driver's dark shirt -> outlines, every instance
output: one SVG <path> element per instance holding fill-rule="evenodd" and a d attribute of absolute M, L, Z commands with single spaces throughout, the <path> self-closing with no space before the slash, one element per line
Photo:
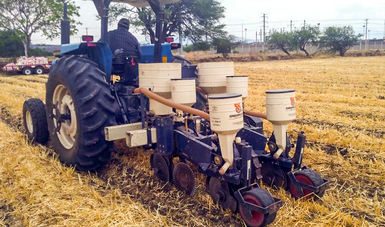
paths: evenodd
<path fill-rule="evenodd" d="M 134 55 L 138 57 L 139 59 L 141 58 L 141 54 L 140 45 L 138 41 L 135 36 L 134 36 L 125 28 L 121 28 L 119 27 L 118 29 L 108 32 L 108 43 L 113 54 L 114 54 L 117 49 L 123 49 L 123 50 L 125 54 Z"/>

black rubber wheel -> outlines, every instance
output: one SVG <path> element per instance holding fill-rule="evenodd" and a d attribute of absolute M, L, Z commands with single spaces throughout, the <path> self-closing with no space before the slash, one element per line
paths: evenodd
<path fill-rule="evenodd" d="M 259 188 L 255 188 L 251 190 L 246 192 L 243 196 L 243 197 L 245 201 L 262 207 L 266 207 L 274 203 L 275 201 L 274 199 L 269 192 L 263 189 Z M 247 225 L 247 226 L 254 227 L 258 227 L 265 226 L 273 222 L 276 216 L 276 213 L 272 214 L 265 214 L 254 211 L 251 211 L 252 217 L 253 218 L 248 219 L 242 207 L 243 206 L 239 206 L 239 211 L 241 216 L 244 220 Z"/>
<path fill-rule="evenodd" d="M 194 174 L 192 170 L 188 165 L 188 164 L 181 162 L 180 162 L 175 165 L 173 172 L 173 181 L 176 188 L 180 190 L 185 192 L 186 194 L 193 197 L 196 191 L 196 179 Z"/>
<path fill-rule="evenodd" d="M 39 66 L 35 68 L 34 71 L 35 74 L 40 75 L 44 73 L 44 68 L 40 66 Z"/>
<path fill-rule="evenodd" d="M 171 176 L 170 167 L 164 157 L 159 153 L 154 153 L 153 156 L 152 161 L 152 165 L 154 169 L 154 174 L 161 180 L 166 182 L 170 182 L 171 180 Z"/>
<path fill-rule="evenodd" d="M 26 67 L 22 69 L 22 74 L 27 75 L 31 75 L 33 72 L 32 68 L 28 67 Z"/>
<path fill-rule="evenodd" d="M 297 181 L 302 183 L 316 187 L 322 185 L 324 181 L 323 180 L 319 174 L 315 171 L 310 169 L 305 169 L 298 172 L 294 173 L 294 175 Z M 305 197 L 309 199 L 313 199 L 316 200 L 324 195 L 324 191 L 320 191 L 318 194 L 314 194 L 310 195 L 312 193 L 311 191 L 307 189 L 303 189 L 303 191 L 304 195 L 301 197 Z M 293 197 L 297 199 L 301 198 L 299 194 L 295 189 L 293 184 L 291 182 L 290 185 L 289 190 Z"/>
<path fill-rule="evenodd" d="M 48 118 L 48 126 L 54 150 L 59 154 L 60 160 L 68 165 L 76 166 L 77 169 L 82 171 L 95 170 L 103 166 L 110 158 L 114 143 L 105 140 L 104 131 L 104 127 L 116 125 L 115 118 L 115 107 L 116 103 L 114 98 L 111 94 L 108 83 L 106 82 L 105 75 L 98 67 L 96 63 L 84 58 L 77 56 L 65 56 L 58 60 L 56 64 L 52 67 L 46 87 L 46 110 Z M 53 116 L 60 116 L 66 116 L 59 127 L 58 120 Z M 56 111 L 54 104 L 58 106 Z"/>
<path fill-rule="evenodd" d="M 49 135 L 47 124 L 47 121 L 45 109 L 45 105 L 40 99 L 32 98 L 24 102 L 23 107 L 23 124 L 27 135 L 29 140 L 39 143 L 45 143 L 48 141 Z"/>

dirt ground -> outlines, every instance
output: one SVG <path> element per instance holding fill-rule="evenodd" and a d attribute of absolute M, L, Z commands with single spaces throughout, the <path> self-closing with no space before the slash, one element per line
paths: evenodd
<path fill-rule="evenodd" d="M 291 88 L 296 90 L 297 104 L 297 120 L 290 125 L 290 129 L 302 130 L 306 133 L 308 141 L 305 151 L 304 164 L 317 171 L 331 182 L 324 196 L 317 201 L 295 200 L 285 190 L 276 190 L 262 186 L 275 196 L 281 198 L 284 204 L 271 226 L 385 226 L 385 87 L 385 57 L 378 57 L 307 59 L 235 63 L 236 75 L 249 75 L 249 96 L 245 103 L 246 109 L 265 112 L 265 90 Z M 84 173 L 62 165 L 58 160 L 49 143 L 45 146 L 29 143 L 23 134 L 22 117 L 22 105 L 25 100 L 32 97 L 44 99 L 47 75 L 35 76 L 16 76 L 0 76 L 0 163 L 0 226 L 241 226 L 245 225 L 239 216 L 222 210 L 212 202 L 210 196 L 204 190 L 205 177 L 197 173 L 199 185 L 195 197 L 189 197 L 178 191 L 170 184 L 165 184 L 154 177 L 148 160 L 152 150 L 132 149 L 126 148 L 124 142 L 116 142 L 116 150 L 107 166 L 97 173 Z M 266 134 L 272 133 L 272 125 L 265 121 Z"/>

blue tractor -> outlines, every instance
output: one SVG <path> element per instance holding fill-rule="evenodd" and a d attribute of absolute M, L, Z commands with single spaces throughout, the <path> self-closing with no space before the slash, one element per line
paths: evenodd
<path fill-rule="evenodd" d="M 176 187 L 190 195 L 194 195 L 196 188 L 195 172 L 191 170 L 191 165 L 197 166 L 199 172 L 207 176 L 206 187 L 213 200 L 224 208 L 240 213 L 248 226 L 264 226 L 273 222 L 282 203 L 280 199 L 272 197 L 270 193 L 259 186 L 262 181 L 271 186 L 285 188 L 296 198 L 307 196 L 316 199 L 323 195 L 328 181 L 322 178 L 314 171 L 301 164 L 306 137 L 303 132 L 298 132 L 296 145 L 292 144 L 286 130 L 289 122 L 282 118 L 282 113 L 295 113 L 295 100 L 292 90 L 268 91 L 267 96 L 288 100 L 283 109 L 274 110 L 276 104 L 272 103 L 273 109 L 267 116 L 251 112 L 243 111 L 242 94 L 223 92 L 222 87 L 212 94 L 212 90 L 196 87 L 195 83 L 198 79 L 195 73 L 195 68 L 185 59 L 172 56 L 172 48 L 179 48 L 178 44 L 162 43 L 161 38 L 164 13 L 162 4 L 174 3 L 178 0 L 116 0 L 139 7 L 150 6 L 157 15 L 156 30 L 156 44 L 142 47 L 142 57 L 140 61 L 133 56 L 113 54 L 107 44 L 108 16 L 108 7 L 112 0 L 93 0 L 101 18 L 102 28 L 100 42 L 93 42 L 91 37 L 85 36 L 82 44 L 69 44 L 69 26 L 65 19 L 62 23 L 62 43 L 61 54 L 52 67 L 46 86 L 46 100 L 45 105 L 40 99 L 30 99 L 25 102 L 23 108 L 24 124 L 28 138 L 36 142 L 43 143 L 50 139 L 61 161 L 83 171 L 97 170 L 109 161 L 116 140 L 125 139 L 129 147 L 151 147 L 154 151 L 150 160 L 155 175 L 161 180 L 173 182 Z M 183 87 L 191 84 L 187 99 L 194 95 L 193 108 L 175 102 L 180 97 L 170 98 L 171 90 L 184 94 Z M 267 118 L 274 123 L 274 134 L 268 139 L 263 133 L 263 122 L 259 117 Z M 166 77 L 166 86 L 173 86 L 169 90 L 160 92 L 155 81 Z M 209 66 L 205 83 L 211 83 L 211 77 L 216 75 Z M 147 81 L 150 85 L 144 88 L 140 86 L 142 81 Z M 229 80 L 235 79 L 233 75 L 229 75 Z M 216 72 L 221 71 L 223 67 L 218 67 Z M 294 149 L 294 156 L 288 153 Z M 179 162 L 174 166 L 175 157 Z M 293 118 L 290 114 L 285 117 Z"/>

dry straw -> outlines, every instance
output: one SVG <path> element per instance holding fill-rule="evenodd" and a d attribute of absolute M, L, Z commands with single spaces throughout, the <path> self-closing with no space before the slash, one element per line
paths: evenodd
<path fill-rule="evenodd" d="M 287 88 L 296 88 L 298 108 L 298 120 L 289 127 L 306 131 L 308 141 L 304 161 L 306 165 L 316 170 L 323 176 L 331 181 L 330 187 L 319 201 L 293 200 L 287 191 L 262 186 L 284 201 L 284 205 L 279 212 L 273 226 L 385 226 L 385 99 L 385 58 L 381 57 L 314 59 L 244 63 L 236 63 L 236 74 L 250 76 L 250 86 L 249 97 L 246 101 L 246 109 L 265 112 L 265 90 Z M 222 211 L 212 202 L 210 197 L 204 190 L 204 177 L 198 174 L 199 187 L 195 196 L 191 199 L 178 191 L 171 185 L 160 182 L 153 176 L 149 163 L 150 152 L 139 149 L 127 149 L 123 142 L 116 142 L 116 150 L 110 163 L 98 174 L 78 172 L 61 164 L 51 149 L 28 143 L 20 131 L 21 109 L 24 100 L 31 97 L 37 97 L 44 100 L 46 75 L 42 76 L 24 76 L 0 77 L 0 107 L 1 111 L 0 136 L 0 226 L 186 226 L 243 226 L 242 220 L 228 211 Z M 271 133 L 272 127 L 270 123 L 265 122 L 266 133 Z"/>

